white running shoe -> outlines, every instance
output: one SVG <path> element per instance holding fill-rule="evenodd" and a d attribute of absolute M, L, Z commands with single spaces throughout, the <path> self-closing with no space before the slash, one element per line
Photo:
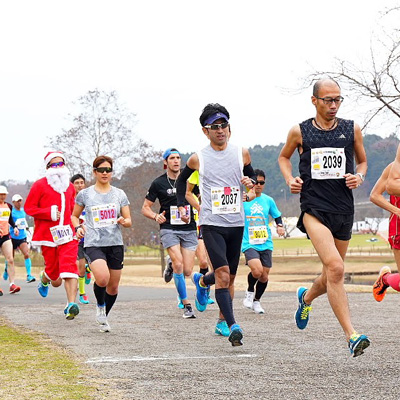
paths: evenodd
<path fill-rule="evenodd" d="M 96 320 L 98 324 L 103 325 L 107 323 L 107 320 L 105 306 L 101 307 L 98 304 L 96 307 Z"/>
<path fill-rule="evenodd" d="M 245 297 L 243 301 L 243 305 L 245 308 L 252 309 L 254 296 L 254 292 L 250 292 L 246 290 L 245 295 Z"/>
<path fill-rule="evenodd" d="M 105 323 L 102 324 L 101 323 L 99 328 L 100 332 L 110 332 L 111 330 L 111 328 L 107 320 L 106 319 Z"/>
<path fill-rule="evenodd" d="M 261 305 L 260 302 L 261 301 L 253 301 L 252 308 L 254 312 L 254 313 L 259 314 L 264 314 L 264 310 Z"/>

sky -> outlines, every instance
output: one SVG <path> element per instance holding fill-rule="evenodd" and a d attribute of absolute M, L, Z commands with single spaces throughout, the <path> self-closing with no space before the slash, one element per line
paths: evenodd
<path fill-rule="evenodd" d="M 238 1 L 234 0 L 74 1 L 37 1 L 2 2 L 0 9 L 1 60 L 0 67 L 0 107 L 1 153 L 0 181 L 11 180 L 21 181 L 38 179 L 44 172 L 43 158 L 49 149 L 49 138 L 69 127 L 68 114 L 77 113 L 73 102 L 90 90 L 115 90 L 123 104 L 136 115 L 135 133 L 160 151 L 173 146 L 183 152 L 193 152 L 208 144 L 198 120 L 204 106 L 212 101 L 223 104 L 231 114 L 232 142 L 245 147 L 275 145 L 284 142 L 290 127 L 315 114 L 310 98 L 312 89 L 297 91 L 306 76 L 314 70 L 328 70 L 336 57 L 353 61 L 368 60 L 371 36 L 382 6 L 379 2 L 338 0 L 332 3 L 318 0 L 275 2 L 260 0 Z M 344 101 L 338 116 L 362 121 L 362 113 Z M 378 130 L 373 132 L 385 137 L 390 132 Z"/>

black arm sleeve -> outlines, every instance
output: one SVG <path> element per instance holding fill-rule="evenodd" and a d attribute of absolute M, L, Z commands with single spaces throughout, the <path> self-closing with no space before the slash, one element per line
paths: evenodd
<path fill-rule="evenodd" d="M 275 218 L 275 221 L 277 225 L 283 225 L 282 219 L 280 215 L 279 217 Z"/>
<path fill-rule="evenodd" d="M 176 186 L 177 206 L 180 207 L 185 205 L 186 183 L 188 179 L 195 170 L 190 168 L 186 165 L 184 169 L 181 172 L 176 182 Z"/>
<path fill-rule="evenodd" d="M 256 176 L 253 168 L 250 162 L 249 164 L 244 166 L 243 171 L 244 176 L 246 176 L 253 180 L 255 184 L 255 182 L 257 177 Z"/>
<path fill-rule="evenodd" d="M 13 208 L 11 204 L 7 203 L 6 203 L 10 209 L 9 226 L 10 224 L 12 228 L 15 228 L 16 226 L 12 216 L 12 208 Z"/>

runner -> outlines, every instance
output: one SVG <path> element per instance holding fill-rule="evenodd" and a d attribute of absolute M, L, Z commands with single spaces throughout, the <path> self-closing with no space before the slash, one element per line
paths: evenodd
<path fill-rule="evenodd" d="M 24 256 L 24 261 L 27 274 L 26 282 L 30 283 L 36 281 L 35 277 L 31 275 L 31 260 L 29 255 L 30 251 L 29 246 L 27 242 L 27 237 L 26 230 L 29 230 L 26 219 L 26 214 L 22 206 L 22 198 L 19 194 L 15 194 L 12 198 L 13 205 L 12 212 L 12 216 L 13 220 L 19 231 L 19 233 L 17 236 L 11 229 L 10 234 L 12 240 L 13 248 L 13 256 L 15 256 L 15 250 L 19 248 Z M 7 280 L 8 273 L 7 264 L 6 260 L 5 266 L 5 270 L 3 276 L 4 279 Z"/>
<path fill-rule="evenodd" d="M 388 239 L 392 249 L 397 267 L 398 271 L 400 264 L 400 197 L 396 196 L 390 195 L 390 202 L 382 195 L 385 192 L 389 174 L 393 164 L 392 161 L 384 170 L 372 190 L 370 196 L 371 202 L 391 213 L 389 220 L 389 226 Z M 390 267 L 385 266 L 381 268 L 378 278 L 373 286 L 373 294 L 376 301 L 381 302 L 385 296 L 388 288 L 391 287 L 396 291 L 400 291 L 400 277 L 399 273 L 391 273 Z"/>
<path fill-rule="evenodd" d="M 79 302 L 82 304 L 89 304 L 89 300 L 87 295 L 85 292 L 85 284 L 86 282 L 90 283 L 90 279 L 87 276 L 90 270 L 86 262 L 86 259 L 84 251 L 84 240 L 83 238 L 79 240 L 78 249 L 78 254 L 77 263 L 79 274 L 78 282 L 79 296 Z M 85 180 L 82 174 L 75 174 L 70 180 L 74 187 L 77 194 L 86 187 Z M 84 209 L 80 218 L 80 224 L 83 224 L 85 220 L 85 211 Z"/>
<path fill-rule="evenodd" d="M 163 154 L 165 174 L 161 175 L 153 181 L 146 195 L 142 208 L 142 214 L 146 217 L 155 221 L 160 225 L 160 239 L 162 244 L 167 251 L 172 262 L 173 276 L 178 295 L 178 301 L 182 302 L 184 309 L 183 318 L 189 319 L 195 317 L 192 307 L 188 299 L 186 287 L 185 277 L 190 276 L 193 270 L 195 253 L 198 244 L 196 232 L 196 224 L 194 220 L 193 211 L 188 202 L 184 201 L 185 207 L 189 212 L 190 218 L 185 221 L 181 220 L 177 207 L 176 188 L 176 181 L 180 173 L 181 161 L 181 157 L 179 151 L 174 148 L 169 148 Z M 160 205 L 159 213 L 155 213 L 152 209 L 153 204 L 158 198 Z"/>
<path fill-rule="evenodd" d="M 355 357 L 361 355 L 370 344 L 367 336 L 356 333 L 351 323 L 348 301 L 344 286 L 344 260 L 351 235 L 354 212 L 353 190 L 363 183 L 367 169 L 367 161 L 360 128 L 354 121 L 337 118 L 336 115 L 343 99 L 339 85 L 331 79 L 322 79 L 315 82 L 312 99 L 312 103 L 316 109 L 316 116 L 305 121 L 291 129 L 278 161 L 284 178 L 292 193 L 300 193 L 301 214 L 298 223 L 298 228 L 309 236 L 323 265 L 321 274 L 314 282 L 310 290 L 300 286 L 297 291 L 298 309 L 295 315 L 296 323 L 299 329 L 305 329 L 308 323 L 312 301 L 323 294 L 327 293 L 330 304 L 345 334 L 351 354 Z M 297 148 L 301 159 L 299 165 L 300 176 L 293 177 L 290 159 Z M 354 173 L 354 155 L 358 171 Z"/>
<path fill-rule="evenodd" d="M 389 195 L 398 196 L 400 196 L 400 144 L 397 149 L 397 151 L 395 159 L 389 172 L 389 173 L 386 186 L 386 190 Z"/>
<path fill-rule="evenodd" d="M 204 109 L 200 117 L 200 121 L 203 132 L 210 141 L 209 145 L 197 153 L 192 154 L 178 180 L 177 187 L 178 205 L 182 220 L 186 220 L 187 216 L 185 211 L 184 204 L 186 189 L 186 181 L 195 170 L 199 170 L 201 202 L 200 224 L 204 241 L 214 272 L 205 274 L 193 273 L 193 280 L 196 286 L 196 305 L 201 312 L 207 308 L 207 295 L 208 287 L 215 282 L 215 295 L 220 311 L 220 315 L 216 328 L 216 333 L 225 336 L 229 335 L 229 340 L 233 346 L 242 345 L 243 332 L 240 326 L 236 323 L 233 311 L 234 282 L 239 262 L 244 223 L 244 216 L 242 200 L 242 185 L 253 188 L 253 183 L 249 176 L 254 178 L 254 171 L 250 164 L 251 160 L 248 150 L 240 148 L 228 142 L 230 135 L 229 114 L 225 107 L 218 104 L 208 104 Z"/>
<path fill-rule="evenodd" d="M 124 191 L 111 185 L 113 166 L 113 161 L 110 157 L 102 155 L 97 157 L 93 162 L 93 173 L 96 181 L 94 185 L 79 192 L 76 198 L 76 202 L 72 217 L 72 221 L 79 240 L 85 236 L 84 249 L 95 279 L 93 287 L 97 302 L 96 313 L 96 320 L 100 327 L 100 332 L 107 332 L 111 330 L 107 318 L 117 298 L 120 279 L 123 267 L 124 250 L 121 226 L 127 228 L 132 226 L 128 199 Z M 85 225 L 80 225 L 80 218 L 84 210 L 86 211 L 85 218 Z"/>
<path fill-rule="evenodd" d="M 16 293 L 20 291 L 20 287 L 16 285 L 14 281 L 15 277 L 15 270 L 13 254 L 13 248 L 11 239 L 9 226 L 11 225 L 14 231 L 13 233 L 17 235 L 19 231 L 15 224 L 11 214 L 12 212 L 12 206 L 5 202 L 8 192 L 7 188 L 0 184 L 0 248 L 3 254 L 8 265 L 8 272 L 7 276 L 9 280 L 10 284 L 9 289 L 9 293 L 12 294 Z M 3 296 L 3 292 L 0 288 L 0 296 Z"/>
<path fill-rule="evenodd" d="M 45 177 L 34 183 L 27 197 L 25 204 L 25 212 L 34 218 L 34 232 L 31 244 L 41 246 L 45 267 L 40 276 L 38 287 L 39 294 L 43 297 L 47 297 L 49 289 L 49 282 L 54 287 L 62 286 L 63 280 L 67 299 L 67 306 L 63 309 L 67 320 L 73 320 L 79 313 L 79 307 L 75 302 L 76 297 L 78 272 L 76 264 L 77 252 L 77 242 L 74 238 L 71 222 L 71 215 L 74 205 L 75 189 L 69 181 L 69 171 L 65 164 L 65 156 L 60 152 L 49 152 L 44 159 L 46 171 Z"/>
<path fill-rule="evenodd" d="M 285 231 L 283 225 L 280 211 L 279 211 L 273 198 L 263 193 L 262 194 L 266 180 L 264 171 L 255 168 L 255 173 L 257 177 L 256 183 L 254 188 L 256 196 L 254 200 L 244 203 L 245 225 L 241 251 L 245 254 L 246 264 L 251 268 L 247 278 L 248 285 L 243 302 L 244 307 L 251 309 L 257 314 L 263 314 L 264 310 L 261 305 L 260 300 L 267 287 L 268 283 L 269 272 L 272 266 L 272 258 L 273 244 L 271 232 L 269 225 L 269 216 L 275 219 L 276 229 L 279 236 L 284 236 Z"/>

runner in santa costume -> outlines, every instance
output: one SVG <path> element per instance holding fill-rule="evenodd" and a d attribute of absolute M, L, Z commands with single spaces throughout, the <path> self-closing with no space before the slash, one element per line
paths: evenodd
<path fill-rule="evenodd" d="M 68 303 L 63 312 L 68 320 L 73 319 L 79 312 L 79 308 L 76 302 L 78 271 L 76 264 L 78 244 L 74 237 L 74 230 L 71 224 L 71 214 L 74 208 L 75 188 L 69 181 L 70 175 L 69 171 L 65 164 L 65 155 L 60 152 L 49 152 L 44 158 L 46 170 L 45 177 L 34 183 L 25 201 L 25 211 L 34 218 L 35 227 L 32 241 L 32 245 L 40 245 L 44 259 L 45 268 L 40 275 L 38 290 L 42 297 L 47 297 L 50 282 L 53 287 L 61 286 L 63 279 Z"/>

